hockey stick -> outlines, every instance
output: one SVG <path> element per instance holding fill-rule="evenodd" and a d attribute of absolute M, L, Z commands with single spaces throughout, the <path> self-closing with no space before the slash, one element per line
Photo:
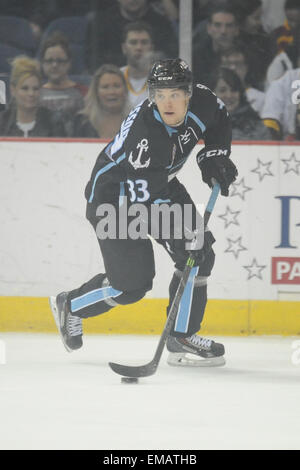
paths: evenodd
<path fill-rule="evenodd" d="M 147 364 L 139 366 L 128 366 L 110 362 L 109 365 L 114 372 L 125 377 L 130 377 L 134 378 L 145 377 L 152 375 L 155 373 L 162 355 L 165 343 L 175 321 L 183 293 L 195 261 L 193 251 L 191 251 L 188 258 L 179 284 L 169 312 L 165 326 L 160 338 L 156 351 L 152 360 Z M 213 187 L 212 192 L 206 207 L 204 215 L 204 229 L 206 227 L 220 191 L 220 187 L 218 183 L 215 183 Z"/>

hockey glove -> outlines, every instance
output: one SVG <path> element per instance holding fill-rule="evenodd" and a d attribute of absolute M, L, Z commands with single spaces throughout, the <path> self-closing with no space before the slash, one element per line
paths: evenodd
<path fill-rule="evenodd" d="M 202 174 L 202 178 L 205 183 L 207 183 L 211 188 L 213 185 L 212 181 L 213 177 L 219 184 L 221 189 L 221 194 L 224 196 L 228 196 L 229 192 L 229 186 L 235 181 L 238 174 L 236 167 L 232 161 L 227 157 L 223 155 L 205 156 L 200 153 L 197 156 L 197 162 Z"/>

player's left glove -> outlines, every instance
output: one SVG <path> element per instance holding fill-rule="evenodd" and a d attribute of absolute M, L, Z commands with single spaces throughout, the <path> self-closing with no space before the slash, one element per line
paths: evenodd
<path fill-rule="evenodd" d="M 202 178 L 205 183 L 207 183 L 211 188 L 213 185 L 212 181 L 213 177 L 219 184 L 221 189 L 221 194 L 224 196 L 228 196 L 229 192 L 229 186 L 235 181 L 238 174 L 237 168 L 229 157 L 222 155 L 217 155 L 207 156 L 207 152 L 206 154 L 199 152 L 197 156 L 197 162 L 202 174 Z"/>

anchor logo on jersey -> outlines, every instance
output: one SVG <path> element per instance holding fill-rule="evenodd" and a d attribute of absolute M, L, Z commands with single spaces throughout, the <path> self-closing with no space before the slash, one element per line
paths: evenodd
<path fill-rule="evenodd" d="M 148 140 L 144 137 L 137 145 L 137 149 L 139 149 L 139 152 L 137 157 L 134 161 L 133 158 L 133 153 L 131 152 L 129 156 L 128 161 L 131 163 L 135 170 L 139 168 L 146 168 L 149 166 L 150 162 L 150 158 L 143 163 L 142 164 L 141 159 L 143 152 L 147 152 L 149 147 L 148 146 Z"/>
<path fill-rule="evenodd" d="M 180 137 L 181 141 L 183 144 L 187 144 L 190 140 L 191 136 L 189 129 L 187 129 L 184 134 L 181 134 Z"/>

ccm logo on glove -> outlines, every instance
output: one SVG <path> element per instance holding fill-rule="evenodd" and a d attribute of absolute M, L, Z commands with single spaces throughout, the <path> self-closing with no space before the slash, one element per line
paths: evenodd
<path fill-rule="evenodd" d="M 202 180 L 206 183 L 212 188 L 212 181 L 215 180 L 219 183 L 221 190 L 221 194 L 224 196 L 228 196 L 229 192 L 229 186 L 235 181 L 238 174 L 237 170 L 233 162 L 229 158 L 228 154 L 228 150 L 216 149 L 218 150 L 212 150 L 199 152 L 197 156 L 197 162 L 202 174 Z"/>
<path fill-rule="evenodd" d="M 226 156 L 228 155 L 228 151 L 226 148 L 225 150 L 219 149 L 214 149 L 216 150 L 211 150 L 201 153 L 203 152 L 199 152 L 199 155 L 198 153 L 197 158 L 198 164 L 205 158 L 211 157 L 214 156 Z"/>

